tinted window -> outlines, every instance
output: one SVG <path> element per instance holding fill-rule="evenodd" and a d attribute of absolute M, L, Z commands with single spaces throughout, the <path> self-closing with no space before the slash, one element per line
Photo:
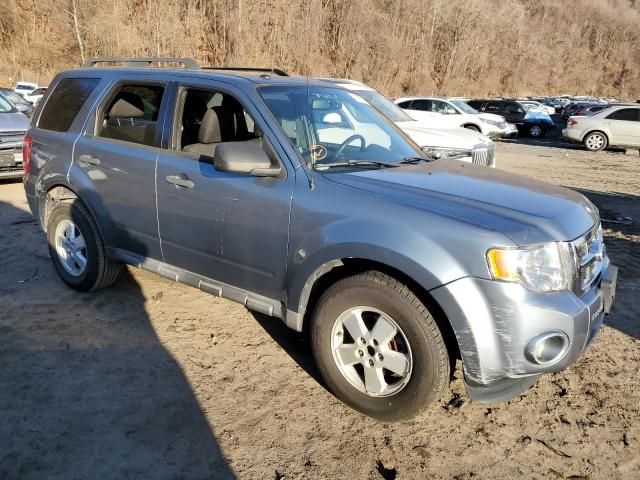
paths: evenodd
<path fill-rule="evenodd" d="M 431 110 L 431 101 L 429 100 L 414 100 L 410 108 L 414 110 L 429 111 Z"/>
<path fill-rule="evenodd" d="M 468 105 L 477 110 L 480 110 L 482 106 L 483 102 L 480 100 L 471 100 L 466 102 Z"/>
<path fill-rule="evenodd" d="M 412 102 L 410 101 L 405 101 L 398 104 L 401 108 L 408 109 L 410 108 Z"/>
<path fill-rule="evenodd" d="M 155 146 L 155 141 L 157 122 L 165 86 L 153 85 L 127 85 L 119 87 L 106 106 L 100 119 L 98 136 L 151 146 Z"/>
<path fill-rule="evenodd" d="M 75 118 L 87 99 L 95 89 L 99 83 L 99 79 L 95 78 L 65 78 L 59 82 L 49 97 L 43 110 L 38 123 L 39 128 L 60 132 L 67 132 Z"/>
<path fill-rule="evenodd" d="M 501 110 L 501 103 L 499 102 L 488 102 L 485 107 L 484 111 L 489 112 L 500 112 Z"/>
<path fill-rule="evenodd" d="M 640 109 L 630 108 L 624 108 L 611 113 L 607 118 L 610 119 L 622 120 L 631 121 L 639 121 L 638 114 L 640 111 Z"/>
<path fill-rule="evenodd" d="M 522 112 L 522 108 L 516 103 L 507 103 L 505 107 L 505 113 L 520 113 Z"/>

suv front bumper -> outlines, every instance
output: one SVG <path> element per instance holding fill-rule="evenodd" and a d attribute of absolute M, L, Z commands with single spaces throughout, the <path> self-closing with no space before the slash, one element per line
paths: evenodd
<path fill-rule="evenodd" d="M 469 277 L 460 279 L 431 291 L 432 296 L 439 304 L 451 323 L 457 339 L 462 359 L 467 391 L 471 399 L 482 402 L 496 402 L 505 401 L 517 396 L 534 384 L 540 374 L 562 370 L 575 361 L 595 339 L 602 325 L 605 314 L 609 313 L 615 294 L 617 269 L 606 260 L 600 277 L 593 287 L 580 298 L 568 291 L 540 294 L 532 292 L 517 284 L 507 283 Z M 547 332 L 562 332 L 568 340 L 568 346 L 563 355 L 551 363 L 537 364 L 527 356 L 526 351 L 532 339 Z"/>

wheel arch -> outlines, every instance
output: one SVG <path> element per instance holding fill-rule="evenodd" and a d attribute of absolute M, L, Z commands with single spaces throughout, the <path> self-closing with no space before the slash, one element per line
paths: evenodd
<path fill-rule="evenodd" d="M 104 236 L 101 224 L 97 221 L 97 217 L 89 202 L 85 201 L 80 194 L 68 185 L 60 183 L 55 183 L 42 190 L 43 194 L 40 199 L 40 204 L 38 210 L 42 229 L 46 232 L 48 219 L 53 209 L 58 203 L 66 201 L 80 201 L 91 217 L 97 229 L 100 236 L 104 242 Z"/>
<path fill-rule="evenodd" d="M 477 131 L 477 132 L 482 133 L 482 127 L 477 124 L 470 122 L 466 122 L 461 125 L 462 128 L 465 128 Z"/>
<path fill-rule="evenodd" d="M 387 263 L 362 257 L 347 257 L 328 261 L 317 267 L 304 283 L 297 302 L 298 310 L 296 315 L 300 324 L 297 329 L 307 331 L 311 323 L 311 316 L 320 297 L 331 285 L 344 278 L 368 271 L 373 270 L 383 273 L 406 285 L 427 308 L 432 315 L 442 334 L 449 352 L 452 370 L 455 365 L 455 360 L 460 357 L 458 342 L 451 324 L 444 311 L 430 293 L 414 276 L 409 274 L 397 267 Z M 427 276 L 432 276 L 429 272 L 425 272 Z"/>
<path fill-rule="evenodd" d="M 588 130 L 583 136 L 581 142 L 584 142 L 587 137 L 588 136 L 593 133 L 599 133 L 603 134 L 605 138 L 607 143 L 605 146 L 605 148 L 610 145 L 610 138 L 608 132 L 604 129 L 595 128 Z"/>

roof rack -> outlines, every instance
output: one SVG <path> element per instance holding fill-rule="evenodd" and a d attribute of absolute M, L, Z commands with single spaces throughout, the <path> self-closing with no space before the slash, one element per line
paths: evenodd
<path fill-rule="evenodd" d="M 288 77 L 289 75 L 288 73 L 280 69 L 276 68 L 270 68 L 248 67 L 222 67 L 211 66 L 207 67 L 202 67 L 202 69 L 211 70 L 234 71 L 260 72 L 268 73 L 272 73 L 278 76 L 283 76 Z"/>
<path fill-rule="evenodd" d="M 186 69 L 200 69 L 200 66 L 197 61 L 191 58 L 179 57 L 101 57 L 99 58 L 89 58 L 83 65 L 83 67 L 93 67 L 100 63 L 126 63 L 131 66 L 151 66 L 152 63 L 160 63 L 164 62 L 169 63 L 182 63 Z"/>

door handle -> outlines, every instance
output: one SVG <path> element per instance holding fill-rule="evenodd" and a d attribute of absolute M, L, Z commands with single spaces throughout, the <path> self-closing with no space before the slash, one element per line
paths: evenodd
<path fill-rule="evenodd" d="M 195 187 L 194 182 L 189 179 L 185 174 L 181 174 L 177 175 L 168 175 L 164 178 L 166 182 L 178 186 L 191 189 Z"/>
<path fill-rule="evenodd" d="M 96 157 L 90 154 L 82 154 L 78 157 L 80 162 L 92 165 L 98 165 L 100 164 L 100 160 Z"/>

